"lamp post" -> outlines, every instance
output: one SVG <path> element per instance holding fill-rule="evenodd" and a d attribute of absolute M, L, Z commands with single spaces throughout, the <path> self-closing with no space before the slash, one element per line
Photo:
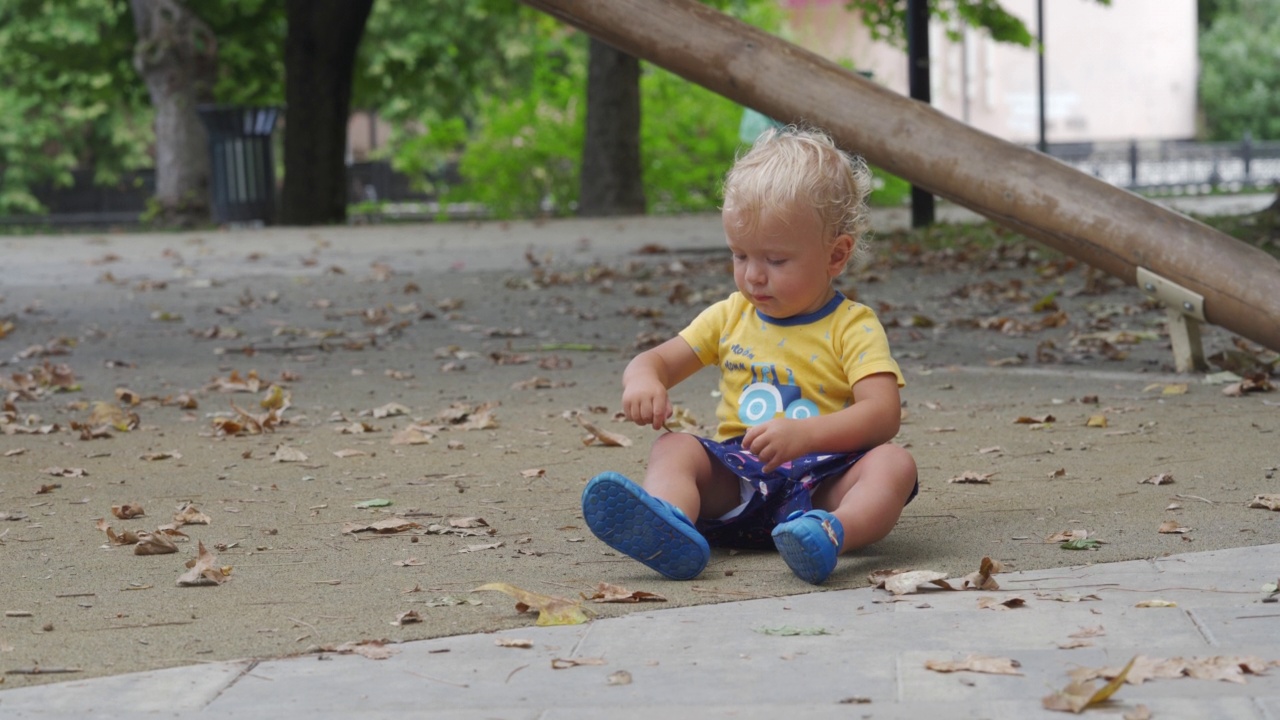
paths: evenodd
<path fill-rule="evenodd" d="M 910 98 L 927 104 L 931 103 L 930 81 L 928 24 L 929 20 L 928 0 L 907 0 L 908 72 Z M 912 223 L 913 228 L 927 227 L 935 222 L 935 197 L 926 190 L 913 184 L 911 191 Z"/>
<path fill-rule="evenodd" d="M 1036 10 L 1037 26 L 1036 36 L 1037 40 L 1038 94 L 1038 148 L 1041 153 L 1048 153 L 1047 134 L 1046 92 L 1045 69 L 1045 48 L 1043 0 L 1037 0 Z"/>

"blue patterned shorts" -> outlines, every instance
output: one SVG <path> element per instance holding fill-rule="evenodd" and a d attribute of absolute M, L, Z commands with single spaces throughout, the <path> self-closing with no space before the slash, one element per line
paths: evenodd
<path fill-rule="evenodd" d="M 722 518 L 697 520 L 696 527 L 712 546 L 754 549 L 773 549 L 772 530 L 793 512 L 813 510 L 812 494 L 826 479 L 842 477 L 866 453 L 809 454 L 796 459 L 768 473 L 763 472 L 764 462 L 741 447 L 742 437 L 721 442 L 699 437 L 710 458 L 725 467 L 742 481 L 745 504 L 736 511 Z M 907 502 L 918 494 L 918 482 Z"/>

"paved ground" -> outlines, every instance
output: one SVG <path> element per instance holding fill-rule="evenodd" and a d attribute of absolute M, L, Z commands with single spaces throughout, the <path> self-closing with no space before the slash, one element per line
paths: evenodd
<path fill-rule="evenodd" d="M 1280 604 L 1264 602 L 1264 584 L 1275 590 L 1280 546 L 1273 545 L 1110 564 L 996 575 L 999 590 L 949 592 L 937 589 L 902 595 L 869 588 L 707 606 L 647 611 L 576 626 L 536 627 L 423 641 L 390 647 L 387 659 L 328 654 L 285 660 L 225 662 L 0 692 L 0 714 L 7 718 L 265 717 L 518 719 L 633 718 L 990 718 L 1017 720 L 1063 716 L 1044 708 L 1044 698 L 1066 690 L 1080 669 L 1114 673 L 1136 657 L 1126 685 L 1088 714 L 1125 718 L 1273 720 L 1280 716 Z M 948 662 L 980 669 L 941 672 Z"/>
<path fill-rule="evenodd" d="M 878 308 L 908 377 L 903 435 L 921 465 L 924 490 L 888 541 L 845 559 L 822 593 L 796 580 L 772 553 L 715 553 L 710 570 L 693 583 L 666 583 L 583 535 L 575 499 L 587 477 L 606 468 L 639 474 L 651 434 L 609 422 L 622 365 L 649 336 L 665 336 L 726 287 L 714 217 L 17 239 L 0 240 L 0 321 L 14 323 L 0 344 L 7 379 L 66 362 L 82 390 L 69 394 L 33 390 L 18 399 L 0 448 L 0 606 L 0 716 L 121 717 L 142 711 L 175 715 L 399 715 L 428 706 L 448 717 L 722 716 L 755 717 L 800 703 L 814 717 L 1036 717 L 1041 697 L 1069 683 L 1068 669 L 1124 664 L 1133 654 L 1189 659 L 1252 654 L 1273 662 L 1277 606 L 1258 602 L 1277 577 L 1278 514 L 1245 506 L 1256 493 L 1275 493 L 1277 402 L 1271 393 L 1229 399 L 1202 377 L 1172 374 L 1159 311 L 1136 294 L 1026 246 L 939 252 L 897 246 L 847 289 Z M 1167 678 L 1120 690 L 1126 712 L 1144 703 L 1159 717 L 1278 717 L 1275 679 L 1249 676 L 1246 683 Z M 142 559 L 105 542 L 97 517 L 123 529 L 152 529 L 180 502 L 200 504 L 214 523 L 184 528 L 234 570 L 225 586 L 180 589 L 173 582 L 195 550 Z M 586 626 L 535 629 L 503 594 L 465 592 L 489 581 L 575 598 L 604 581 L 667 596 L 666 606 L 587 603 L 601 618 Z M 986 555 L 1005 563 L 999 591 L 894 596 L 866 585 L 868 572 L 890 568 L 969 574 Z M 259 415 L 262 393 L 226 393 L 232 372 L 254 371 L 288 388 L 294 402 L 275 434 L 226 436 L 215 431 L 232 402 Z M 138 427 L 107 439 L 83 441 L 72 427 L 119 387 L 140 394 Z M 430 446 L 390 442 L 406 425 L 440 423 L 441 410 L 499 400 L 494 428 L 440 431 Z M 471 538 L 417 531 L 388 538 L 344 531 L 348 524 L 402 516 L 426 524 L 483 515 L 494 532 Z M 933 672 L 923 665 L 973 653 L 1018 660 L 1023 676 Z M 582 445 L 576 413 L 635 439 L 630 449 Z M 384 661 L 336 654 L 344 643 L 384 639 L 395 654 Z M 1049 537 L 1073 529 L 1104 541 L 1096 550 L 1067 552 Z M 682 389 L 677 401 L 706 419 L 709 382 Z M 149 514 L 131 523 L 110 518 L 110 506 L 141 502 Z M 980 597 L 1024 598 L 1021 609 L 978 609 Z M 1238 350 L 1230 335 L 1209 329 L 1208 352 Z M 375 419 L 370 411 L 396 400 L 410 416 Z M 305 451 L 307 462 L 274 462 L 281 445 Z M 1060 305 L 1067 325 L 1046 324 L 1045 297 Z M 947 483 L 967 471 L 991 475 L 989 484 Z M 494 646 L 495 637 L 529 638 L 532 649 Z M 185 391 L 200 401 L 196 410 L 164 403 Z M 1054 646 L 1099 625 L 1077 650 Z M 1179 608 L 1135 608 L 1149 598 L 1178 602 Z M 371 497 L 393 500 L 390 508 L 352 508 Z M 554 670 L 553 659 L 606 661 Z M 363 422 L 375 427 L 357 436 L 335 432 Z M 1164 472 L 1175 478 L 1168 486 L 1140 482 Z M 407 609 L 424 621 L 390 626 Z M 1099 598 L 1063 603 L 1056 591 Z M 51 478 L 51 467 L 87 472 Z M 1169 519 L 1184 531 L 1156 532 Z"/>

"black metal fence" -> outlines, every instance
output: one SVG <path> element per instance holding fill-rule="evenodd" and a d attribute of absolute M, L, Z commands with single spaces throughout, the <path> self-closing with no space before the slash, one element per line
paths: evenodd
<path fill-rule="evenodd" d="M 1117 186 L 1144 193 L 1193 195 L 1219 191 L 1232 192 L 1274 188 L 1280 181 L 1280 141 L 1257 142 L 1246 139 L 1238 143 L 1201 143 L 1174 141 L 1051 144 L 1049 154 L 1067 164 Z M 46 216 L 0 216 L 0 225 L 127 225 L 137 223 L 155 189 L 154 170 L 129 173 L 112 186 L 95 186 L 90 171 L 76 171 L 72 187 L 42 186 L 34 189 L 35 196 L 49 210 Z M 352 203 L 430 202 L 435 198 L 421 189 L 426 184 L 393 170 L 388 162 L 367 162 L 347 165 L 348 200 Z M 448 179 L 455 183 L 458 179 L 453 168 Z"/>
<path fill-rule="evenodd" d="M 1233 192 L 1271 188 L 1280 182 L 1280 141 L 1257 142 L 1246 138 L 1239 142 L 1199 143 L 1174 141 L 1062 144 L 1049 146 L 1049 154 L 1078 169 L 1119 187 L 1141 192 L 1157 194 L 1202 194 L 1217 191 Z"/>

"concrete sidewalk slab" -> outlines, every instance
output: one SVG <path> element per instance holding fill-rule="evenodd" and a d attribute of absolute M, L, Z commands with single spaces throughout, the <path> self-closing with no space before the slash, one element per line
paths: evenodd
<path fill-rule="evenodd" d="M 243 717 L 380 718 L 424 716 L 435 718 L 770 718 L 1062 718 L 1042 708 L 1041 697 L 1067 685 L 1073 668 L 1120 667 L 1136 654 L 1154 658 L 1254 657 L 1280 663 L 1280 605 L 1264 603 L 1262 586 L 1280 574 L 1280 546 L 1269 545 L 1108 564 L 1001 574 L 999 591 L 928 591 L 901 596 L 870 588 L 633 613 L 580 626 L 534 627 L 400 644 L 386 661 L 332 653 L 258 662 L 220 663 L 0 692 L 0 715 L 6 718 Z M 1280 703 L 1280 666 L 1265 675 L 1244 675 L 1241 683 L 1189 678 L 1159 679 L 1121 688 L 1105 712 L 1111 717 L 1145 704 L 1155 718 L 1227 718 L 1275 720 Z M 1012 659 L 1020 676 L 926 670 L 927 661 L 960 660 L 972 654 Z M 1025 607 L 1000 611 L 978 608 L 979 597 L 1023 597 Z M 1082 630 L 1091 645 L 1070 650 L 1057 647 Z M 531 641 L 531 649 L 501 647 L 495 641 L 518 638 Z M 1138 608 L 1138 602 L 1157 598 L 1176 603 L 1176 607 Z"/>

